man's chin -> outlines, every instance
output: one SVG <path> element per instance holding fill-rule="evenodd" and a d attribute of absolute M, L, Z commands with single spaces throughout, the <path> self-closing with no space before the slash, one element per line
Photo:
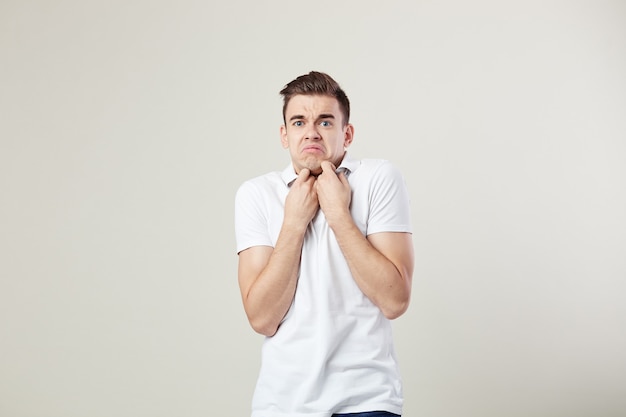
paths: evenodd
<path fill-rule="evenodd" d="M 316 166 L 318 167 L 311 167 L 309 168 L 311 176 L 317 176 L 322 173 L 322 170 L 321 166 Z"/>
<path fill-rule="evenodd" d="M 322 173 L 321 162 L 323 161 L 313 160 L 309 160 L 304 162 L 300 168 L 300 170 L 304 169 L 305 168 L 309 170 L 311 175 L 316 176 Z"/>

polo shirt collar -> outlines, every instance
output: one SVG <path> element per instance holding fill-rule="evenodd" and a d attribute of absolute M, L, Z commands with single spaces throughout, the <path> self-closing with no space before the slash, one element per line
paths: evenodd
<path fill-rule="evenodd" d="M 346 176 L 348 176 L 357 169 L 360 164 L 358 160 L 352 159 L 346 152 L 342 161 L 340 165 L 336 171 L 337 173 L 344 172 Z M 292 162 L 281 172 L 281 177 L 285 184 L 290 187 L 293 182 L 297 177 Z"/>

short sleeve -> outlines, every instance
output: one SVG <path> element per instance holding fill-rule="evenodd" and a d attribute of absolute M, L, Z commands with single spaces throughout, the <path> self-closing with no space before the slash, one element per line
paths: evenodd
<path fill-rule="evenodd" d="M 367 229 L 368 234 L 383 232 L 406 232 L 411 233 L 411 221 L 410 200 L 405 179 L 399 170 L 388 161 L 385 161 L 374 171 L 371 185 L 369 198 L 370 202 L 370 210 Z"/>
<path fill-rule="evenodd" d="M 264 199 L 260 190 L 253 182 L 247 181 L 242 184 L 237 191 L 235 198 L 235 225 L 236 247 L 237 253 L 252 246 L 273 246 L 268 227 L 268 217 L 263 204 Z"/>

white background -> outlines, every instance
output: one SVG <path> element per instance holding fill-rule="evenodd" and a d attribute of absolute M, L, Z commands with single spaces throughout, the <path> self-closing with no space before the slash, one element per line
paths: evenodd
<path fill-rule="evenodd" d="M 416 260 L 412 306 L 394 325 L 405 388 L 406 417 L 551 417 L 624 416 L 626 411 L 626 4 L 622 1 L 315 1 L 0 1 L 0 416 L 5 417 L 70 417 L 247 416 L 259 364 L 260 338 L 245 320 L 237 286 L 233 218 L 234 191 L 244 179 L 287 166 L 289 156 L 280 146 L 281 103 L 278 92 L 288 81 L 313 69 L 328 72 L 345 88 L 352 102 L 356 139 L 351 149 L 354 156 L 388 158 L 403 170 L 411 192 Z"/>

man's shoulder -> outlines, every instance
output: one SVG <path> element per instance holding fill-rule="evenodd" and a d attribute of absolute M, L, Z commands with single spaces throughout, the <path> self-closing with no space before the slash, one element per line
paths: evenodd
<path fill-rule="evenodd" d="M 246 186 L 257 186 L 261 187 L 277 183 L 277 182 L 281 182 L 281 172 L 277 171 L 271 171 L 273 172 L 268 172 L 248 179 L 243 182 L 240 186 L 240 188 Z"/>
<path fill-rule="evenodd" d="M 390 161 L 386 159 L 382 158 L 364 158 L 360 160 L 361 166 L 374 167 L 378 167 L 378 166 L 386 164 L 390 164 Z"/>
<path fill-rule="evenodd" d="M 235 203 L 237 208 L 252 207 L 256 207 L 260 204 L 262 205 L 266 204 L 270 201 L 274 201 L 274 196 L 277 196 L 282 183 L 280 172 L 269 172 L 249 179 L 242 182 L 237 189 L 235 195 Z"/>
<path fill-rule="evenodd" d="M 381 174 L 396 169 L 390 160 L 382 158 L 364 158 L 359 160 L 358 172 L 359 170 L 363 173 L 369 173 L 373 175 L 377 174 Z"/>

